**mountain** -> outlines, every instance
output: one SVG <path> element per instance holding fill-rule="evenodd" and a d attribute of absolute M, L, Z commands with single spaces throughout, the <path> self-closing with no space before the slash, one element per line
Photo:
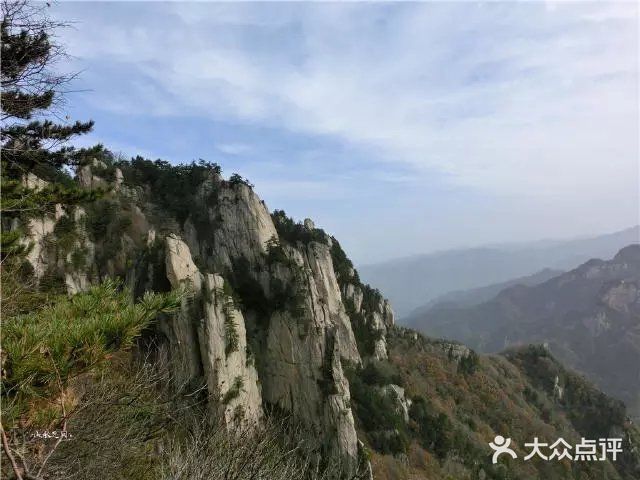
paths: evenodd
<path fill-rule="evenodd" d="M 124 478 L 138 480 L 220 480 L 224 478 L 391 479 L 635 479 L 640 472 L 639 430 L 627 420 L 623 402 L 610 398 L 580 376 L 566 369 L 543 347 L 528 346 L 498 355 L 479 355 L 462 344 L 429 338 L 395 324 L 392 307 L 379 291 L 363 283 L 338 241 L 308 220 L 298 223 L 279 210 L 270 212 L 248 182 L 237 174 L 225 180 L 216 164 L 176 165 L 139 158 L 119 162 L 107 153 L 79 167 L 75 181 L 99 198 L 23 218 L 20 224 L 29 246 L 15 276 L 3 277 L 3 294 L 11 277 L 18 287 L 3 299 L 3 324 L 2 366 L 3 442 L 15 462 L 3 462 L 3 478 L 41 464 L 37 478 Z M 536 437 L 552 442 L 561 437 L 575 444 L 582 438 L 621 438 L 623 452 L 616 462 L 524 462 L 525 443 Z M 502 459 L 494 465 L 489 444 L 497 435 L 510 436 L 521 460 Z M 63 442 L 47 442 L 27 433 L 60 427 L 71 433 Z M 607 297 L 614 308 L 622 309 L 631 291 L 625 283 Z M 155 317 L 147 323 L 132 323 L 138 315 Z M 40 188 L 47 187 L 43 179 L 25 178 Z M 172 296 L 172 306 L 163 307 L 163 295 Z M 62 422 L 54 420 L 59 402 Z"/>
<path fill-rule="evenodd" d="M 544 343 L 564 363 L 584 373 L 606 392 L 626 402 L 635 417 L 640 414 L 640 245 L 636 244 L 623 248 L 609 261 L 592 259 L 575 269 L 535 286 L 517 285 L 501 291 L 495 298 L 474 307 L 440 306 L 407 318 L 406 323 L 428 334 L 459 340 L 484 352 L 499 351 L 512 345 L 531 343 Z"/>
<path fill-rule="evenodd" d="M 530 275 L 486 286 L 468 290 L 461 290 L 453 291 L 437 297 L 425 305 L 413 311 L 409 316 L 411 317 L 428 312 L 432 308 L 455 307 L 467 307 L 479 304 L 492 298 L 506 288 L 517 285 L 533 286 L 544 282 L 562 273 L 560 270 L 549 269 L 545 269 Z"/>
<path fill-rule="evenodd" d="M 389 361 L 387 365 L 373 364 L 382 374 L 369 365 L 362 382 L 353 382 L 352 396 L 356 414 L 356 425 L 360 429 L 375 423 L 379 416 L 373 408 L 364 409 L 375 402 L 375 387 L 362 391 L 363 382 L 375 385 L 385 374 L 404 387 L 395 389 L 401 399 L 409 398 L 408 405 L 399 400 L 397 410 L 408 419 L 407 423 L 398 422 L 398 436 L 407 435 L 407 457 L 373 451 L 372 463 L 379 479 L 528 479 L 568 479 L 639 478 L 638 447 L 640 430 L 626 419 L 622 402 L 607 397 L 581 376 L 566 369 L 543 346 L 527 346 L 513 349 L 498 355 L 478 355 L 463 345 L 422 336 L 408 329 L 396 326 L 389 335 Z M 523 445 L 536 437 L 549 444 L 561 437 L 573 445 L 582 438 L 593 438 L 624 437 L 625 458 L 619 457 L 611 466 L 598 462 L 557 462 L 538 459 L 523 462 L 523 457 L 531 451 Z M 492 465 L 488 445 L 496 435 L 511 437 L 518 459 Z M 362 401 L 372 397 L 374 401 Z"/>
<path fill-rule="evenodd" d="M 609 258 L 625 245 L 640 242 L 640 225 L 615 233 L 588 238 L 562 241 L 544 241 L 522 244 L 502 245 L 447 251 L 398 259 L 378 264 L 360 266 L 359 271 L 363 281 L 377 286 L 393 305 L 400 319 L 439 296 L 452 291 L 473 289 L 533 274 L 547 268 L 562 270 L 567 270 L 591 258 Z"/>
<path fill-rule="evenodd" d="M 246 180 L 237 175 L 224 180 L 217 165 L 204 163 L 172 166 L 167 162 L 136 159 L 117 163 L 108 152 L 78 168 L 76 182 L 83 187 L 100 193 L 100 199 L 79 206 L 55 209 L 51 214 L 24 220 L 29 248 L 26 258 L 33 283 L 80 295 L 107 279 L 117 278 L 132 291 L 133 298 L 144 299 L 147 292 L 185 291 L 179 312 L 161 317 L 153 329 L 144 334 L 152 346 L 144 355 L 163 355 L 167 363 L 175 389 L 194 388 L 210 412 L 208 417 L 231 429 L 245 429 L 261 423 L 272 410 L 300 420 L 301 426 L 318 444 L 324 458 L 335 458 L 345 473 L 356 474 L 365 462 L 355 428 L 343 363 L 361 365 L 364 358 L 386 359 L 387 353 L 385 334 L 395 320 L 388 302 L 378 292 L 360 283 L 354 268 L 337 241 L 308 221 L 296 223 L 281 211 L 270 212 Z"/>

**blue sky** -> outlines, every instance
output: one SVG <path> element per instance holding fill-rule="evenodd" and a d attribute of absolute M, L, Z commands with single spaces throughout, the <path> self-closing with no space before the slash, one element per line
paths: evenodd
<path fill-rule="evenodd" d="M 568 237 L 608 232 L 638 224 L 638 12 L 635 3 L 540 2 L 344 3 L 253 3 L 65 2 L 53 5 L 52 15 L 76 22 L 59 36 L 73 59 L 63 67 L 81 72 L 67 101 L 70 118 L 96 120 L 95 130 L 82 143 L 102 142 L 113 151 L 181 162 L 202 158 L 220 163 L 227 175 L 236 172 L 249 178 L 270 208 L 282 208 L 297 218 L 313 217 L 317 224 L 338 237 L 358 264 L 417 253 L 486 243 Z"/>

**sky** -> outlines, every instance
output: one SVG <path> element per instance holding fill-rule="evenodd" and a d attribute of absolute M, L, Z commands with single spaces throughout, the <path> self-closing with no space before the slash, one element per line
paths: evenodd
<path fill-rule="evenodd" d="M 339 239 L 357 265 L 413 254 L 489 243 L 575 237 L 617 231 L 639 223 L 638 7 L 635 3 L 539 2 L 311 3 L 61 2 L 50 7 L 52 16 L 74 22 L 72 27 L 58 33 L 71 58 L 59 68 L 80 72 L 66 100 L 69 118 L 96 120 L 94 132 L 78 141 L 82 146 L 100 142 L 114 152 L 182 163 L 202 158 L 220 164 L 227 175 L 237 172 L 251 181 L 270 209 L 282 209 L 297 219 L 309 218 Z"/>

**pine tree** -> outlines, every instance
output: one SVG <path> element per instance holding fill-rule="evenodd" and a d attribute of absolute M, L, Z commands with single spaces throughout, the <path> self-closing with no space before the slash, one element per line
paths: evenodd
<path fill-rule="evenodd" d="M 133 346 L 141 332 L 158 314 L 173 311 L 180 302 L 180 294 L 147 294 L 134 304 L 132 294 L 123 286 L 109 281 L 86 292 L 67 297 L 66 292 L 44 282 L 35 282 L 30 263 L 23 258 L 31 247 L 25 243 L 22 227 L 27 219 L 52 213 L 58 203 L 65 207 L 93 200 L 104 192 L 79 188 L 68 172 L 93 158 L 109 155 L 100 145 L 89 149 L 76 149 L 68 145 L 69 139 L 92 130 L 93 122 L 56 123 L 62 96 L 61 88 L 70 78 L 52 73 L 52 64 L 64 56 L 64 51 L 52 41 L 54 30 L 66 24 L 48 19 L 45 6 L 32 5 L 23 0 L 0 0 L 1 15 L 0 28 L 2 61 L 0 65 L 2 95 L 0 99 L 2 160 L 0 213 L 3 217 L 0 247 L 3 319 L 3 338 L 0 362 L 2 381 L 0 400 L 3 410 L 0 432 L 1 448 L 14 478 L 19 480 L 40 479 L 45 465 L 61 442 L 34 441 L 27 451 L 40 462 L 37 468 L 21 454 L 26 451 L 10 428 L 37 425 L 65 431 L 69 417 L 83 407 L 82 399 L 76 396 L 73 402 L 67 400 L 71 381 L 81 375 L 90 376 L 116 352 L 124 352 Z"/>
<path fill-rule="evenodd" d="M 46 6 L 32 5 L 23 0 L 13 1 L 1 0 L 2 17 L 0 27 L 2 61 L 0 65 L 2 94 L 0 99 L 2 126 L 0 137 L 2 149 L 1 202 L 0 209 L 3 219 L 3 228 L 1 240 L 1 258 L 13 253 L 24 253 L 25 249 L 20 247 L 16 232 L 14 219 L 22 219 L 51 212 L 55 204 L 71 205 L 91 200 L 99 196 L 100 192 L 82 190 L 72 182 L 67 171 L 68 167 L 75 167 L 100 150 L 100 146 L 89 149 L 76 149 L 65 144 L 74 136 L 88 133 L 93 128 L 93 121 L 64 124 L 56 123 L 49 118 L 58 111 L 62 97 L 61 87 L 73 77 L 54 74 L 51 67 L 58 60 L 64 57 L 64 50 L 51 39 L 55 29 L 65 26 L 65 22 L 56 22 L 46 16 Z M 48 183 L 34 186 L 34 176 Z M 14 231 L 7 231 L 12 223 Z"/>

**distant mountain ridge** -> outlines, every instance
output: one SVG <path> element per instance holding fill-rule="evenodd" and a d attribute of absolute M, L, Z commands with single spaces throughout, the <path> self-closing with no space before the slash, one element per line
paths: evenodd
<path fill-rule="evenodd" d="M 366 282 L 376 286 L 389 300 L 400 318 L 440 296 L 452 291 L 474 289 L 534 274 L 546 268 L 568 270 L 592 258 L 609 258 L 626 245 L 640 242 L 640 226 L 635 226 L 618 232 L 587 238 L 554 241 L 549 240 L 520 244 L 509 244 L 447 251 L 398 259 L 377 264 L 360 266 L 358 270 L 362 279 Z"/>
<path fill-rule="evenodd" d="M 604 391 L 626 402 L 633 416 L 640 416 L 640 245 L 635 244 L 622 248 L 611 261 L 592 259 L 574 269 L 535 286 L 516 285 L 503 290 L 492 299 L 472 307 L 442 306 L 409 317 L 405 320 L 407 324 L 430 335 L 455 339 L 484 352 L 496 352 L 511 346 L 532 343 L 545 343 L 560 360 L 588 376 Z"/>
<path fill-rule="evenodd" d="M 517 278 L 494 284 L 467 290 L 456 290 L 437 297 L 425 305 L 413 311 L 409 316 L 413 316 L 425 313 L 434 308 L 453 307 L 468 307 L 479 304 L 492 298 L 505 289 L 516 285 L 533 286 L 544 282 L 563 273 L 563 271 L 547 268 L 533 274 Z"/>

